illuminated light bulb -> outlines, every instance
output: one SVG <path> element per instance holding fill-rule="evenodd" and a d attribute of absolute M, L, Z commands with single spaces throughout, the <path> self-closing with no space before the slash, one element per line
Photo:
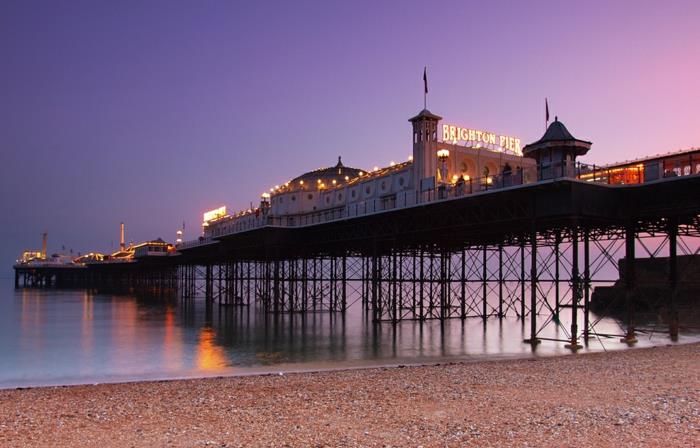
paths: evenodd
<path fill-rule="evenodd" d="M 455 175 L 452 176 L 453 183 L 454 182 L 456 182 L 459 178 L 459 176 L 455 174 Z"/>
<path fill-rule="evenodd" d="M 363 176 L 364 173 L 361 171 L 359 171 L 359 176 Z"/>
<path fill-rule="evenodd" d="M 413 161 L 413 156 L 411 155 L 408 156 L 408 161 Z"/>
<path fill-rule="evenodd" d="M 464 181 L 468 181 L 470 180 L 470 176 L 465 174 L 465 175 L 462 176 L 462 177 Z"/>
<path fill-rule="evenodd" d="M 378 171 L 379 169 L 379 167 L 378 166 L 374 166 L 373 171 Z"/>
<path fill-rule="evenodd" d="M 275 185 L 274 188 L 275 190 L 279 189 L 279 185 Z"/>
<path fill-rule="evenodd" d="M 300 185 L 303 185 L 304 183 L 303 179 L 302 181 L 301 179 L 299 182 Z"/>
<path fill-rule="evenodd" d="M 332 181 L 333 186 L 334 185 L 338 184 L 337 183 L 337 182 L 334 178 Z"/>
<path fill-rule="evenodd" d="M 395 165 L 397 164 L 393 161 L 390 161 L 390 165 L 389 163 L 390 167 L 396 166 Z"/>
<path fill-rule="evenodd" d="M 349 180 L 349 176 L 345 176 L 345 180 L 348 181 Z"/>
<path fill-rule="evenodd" d="M 275 190 L 272 188 L 270 188 L 270 192 L 273 192 Z"/>
<path fill-rule="evenodd" d="M 442 150 L 437 151 L 437 157 L 441 160 L 446 160 L 449 156 L 449 150 L 445 149 L 440 149 Z"/>
<path fill-rule="evenodd" d="M 320 184 L 321 184 L 321 180 L 319 179 L 317 179 L 317 183 Z"/>

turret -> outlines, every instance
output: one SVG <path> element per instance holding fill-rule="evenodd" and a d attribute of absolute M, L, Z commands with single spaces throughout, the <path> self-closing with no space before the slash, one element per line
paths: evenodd
<path fill-rule="evenodd" d="M 550 125 L 541 139 L 524 147 L 523 152 L 524 156 L 535 159 L 537 163 L 538 180 L 543 180 L 564 177 L 576 177 L 575 165 L 576 157 L 584 155 L 591 149 L 592 142 L 575 139 L 564 125 L 556 116 L 555 121 Z"/>
<path fill-rule="evenodd" d="M 421 190 L 421 180 L 432 178 L 434 186 L 434 178 L 437 173 L 437 148 L 438 136 L 437 134 L 438 124 L 442 117 L 433 114 L 425 108 L 417 115 L 408 120 L 412 123 L 413 133 L 413 176 L 414 188 L 419 191 Z"/>

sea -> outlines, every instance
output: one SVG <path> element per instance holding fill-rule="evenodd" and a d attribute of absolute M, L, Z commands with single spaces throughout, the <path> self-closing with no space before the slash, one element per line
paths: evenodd
<path fill-rule="evenodd" d="M 529 321 L 515 317 L 417 322 L 413 321 L 373 323 L 359 300 L 354 299 L 346 313 L 319 312 L 306 314 L 271 315 L 254 306 L 230 307 L 208 306 L 204 299 L 184 300 L 175 296 L 163 297 L 100 293 L 88 290 L 16 289 L 11 278 L 1 278 L 0 283 L 0 388 L 12 388 L 260 374 L 281 374 L 304 371 L 525 358 L 573 354 L 562 342 L 545 340 L 535 346 L 523 342 L 529 335 Z M 592 337 L 579 353 L 629 349 L 616 335 L 624 333 L 623 326 L 616 318 L 592 315 L 596 333 L 609 335 Z M 670 341 L 667 327 L 650 319 L 641 328 L 636 347 L 694 342 L 700 340 L 700 333 L 685 330 L 677 341 Z M 542 338 L 563 339 L 568 337 L 567 321 L 559 325 L 551 321 L 541 332 Z"/>

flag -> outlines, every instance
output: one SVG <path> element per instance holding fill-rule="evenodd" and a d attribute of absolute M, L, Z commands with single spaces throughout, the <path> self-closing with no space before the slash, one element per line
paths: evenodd
<path fill-rule="evenodd" d="M 550 121 L 549 120 L 549 115 L 548 102 L 546 97 L 545 100 L 545 104 L 546 112 L 545 110 L 546 118 L 546 122 Z"/>
<path fill-rule="evenodd" d="M 424 91 L 426 95 L 428 92 L 427 72 L 427 67 L 424 67 L 424 74 L 423 78 L 424 82 Z"/>

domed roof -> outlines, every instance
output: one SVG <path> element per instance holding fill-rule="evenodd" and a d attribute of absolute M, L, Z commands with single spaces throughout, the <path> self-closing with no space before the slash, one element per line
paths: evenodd
<path fill-rule="evenodd" d="M 298 185 L 302 180 L 306 185 L 318 183 L 319 178 L 322 183 L 330 184 L 334 179 L 338 182 L 344 182 L 346 176 L 350 179 L 358 176 L 362 172 L 366 172 L 366 170 L 344 166 L 342 163 L 341 157 L 339 155 L 337 164 L 334 166 L 319 169 L 307 172 L 289 181 L 293 185 Z"/>
<path fill-rule="evenodd" d="M 559 122 L 557 117 L 555 117 L 555 121 L 551 124 L 550 124 L 542 138 L 538 141 L 541 142 L 551 141 L 568 140 L 575 140 L 575 139 L 562 122 Z"/>
<path fill-rule="evenodd" d="M 523 153 L 526 155 L 545 147 L 550 148 L 554 146 L 558 146 L 575 147 L 578 155 L 583 155 L 591 148 L 591 142 L 577 139 L 571 134 L 562 122 L 558 121 L 558 117 L 555 117 L 555 121 L 550 124 L 545 133 L 538 141 L 527 145 L 523 148 Z"/>

